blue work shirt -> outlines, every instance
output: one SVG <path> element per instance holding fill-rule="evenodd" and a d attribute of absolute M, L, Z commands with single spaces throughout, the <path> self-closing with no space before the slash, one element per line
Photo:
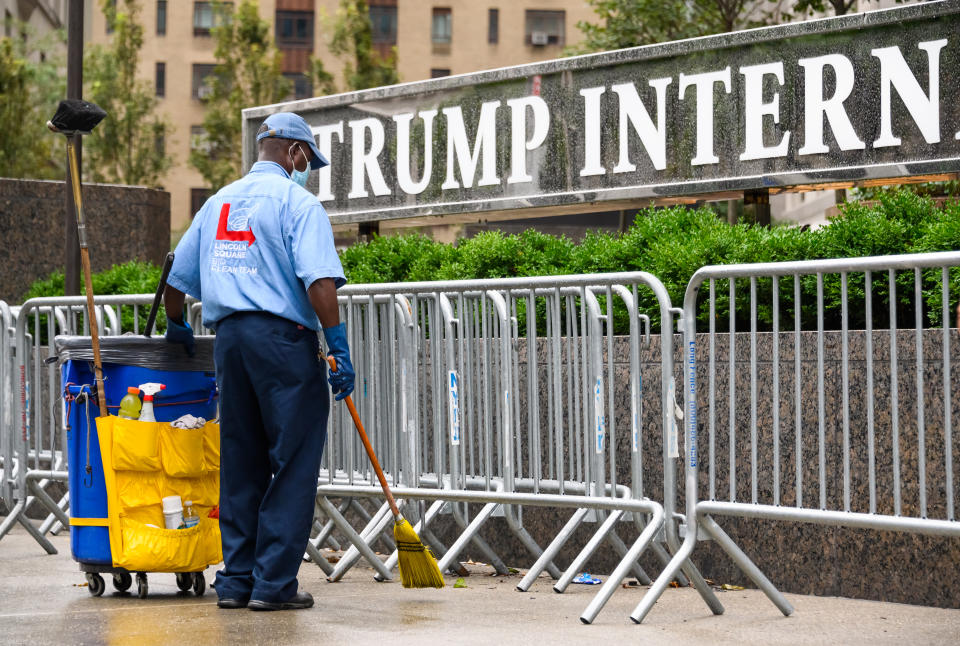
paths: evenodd
<path fill-rule="evenodd" d="M 295 183 L 281 166 L 273 162 L 258 161 L 245 177 L 221 189 L 203 205 L 175 250 L 175 260 L 168 279 L 170 286 L 203 301 L 203 326 L 215 328 L 218 321 L 236 312 L 259 311 L 271 313 L 315 330 L 319 329 L 319 322 L 307 296 L 307 288 L 319 278 L 332 278 L 338 288 L 347 282 L 334 246 L 332 230 L 326 212 L 316 197 Z"/>

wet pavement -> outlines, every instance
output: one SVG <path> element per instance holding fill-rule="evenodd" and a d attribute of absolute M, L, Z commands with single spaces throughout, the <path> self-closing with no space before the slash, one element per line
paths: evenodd
<path fill-rule="evenodd" d="M 598 587 L 573 584 L 563 596 L 553 592 L 549 578 L 540 578 L 526 594 L 514 589 L 521 575 L 494 577 L 486 566 L 472 566 L 466 588 L 454 589 L 452 577 L 444 590 L 407 590 L 397 582 L 376 583 L 368 567 L 354 567 L 339 584 L 328 583 L 319 568 L 305 562 L 301 570 L 301 586 L 315 596 L 317 605 L 311 610 L 267 613 L 217 609 L 213 590 L 202 597 L 178 592 L 173 574 L 150 574 L 148 599 L 114 593 L 109 581 L 103 598 L 91 598 L 76 564 L 69 555 L 69 539 L 65 534 L 51 539 L 61 554 L 49 557 L 19 528 L 0 541 L 0 644 L 135 644 L 146 646 L 165 644 L 391 644 L 567 644 L 612 646 L 619 643 L 722 644 L 957 644 L 960 640 L 960 611 L 834 598 L 786 595 L 797 611 L 786 619 L 757 590 L 717 591 L 726 613 L 713 617 L 692 589 L 668 589 L 642 626 L 633 624 L 628 616 L 647 589 L 642 586 L 618 590 L 592 626 L 582 625 L 578 618 Z M 207 581 L 212 579 L 215 568 L 207 570 Z"/>

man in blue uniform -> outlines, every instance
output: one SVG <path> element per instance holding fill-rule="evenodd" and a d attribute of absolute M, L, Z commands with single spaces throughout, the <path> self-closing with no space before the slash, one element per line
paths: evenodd
<path fill-rule="evenodd" d="M 296 577 L 312 525 L 317 477 L 326 434 L 329 398 L 324 380 L 326 365 L 318 354 L 318 328 L 322 326 L 329 354 L 335 357 L 338 369 L 328 378 L 338 401 L 353 391 L 354 376 L 344 324 L 340 322 L 335 290 L 346 282 L 327 215 L 316 197 L 303 188 L 310 171 L 329 164 L 319 151 L 308 124 L 295 113 L 277 113 L 267 118 L 258 132 L 258 160 L 245 177 L 221 189 L 203 205 L 177 247 L 164 298 L 168 315 L 166 340 L 183 344 L 191 354 L 195 343 L 190 325 L 182 319 L 185 293 L 203 301 L 203 325 L 215 329 L 215 364 L 220 397 L 221 467 L 220 522 L 225 567 L 215 577 L 219 607 L 271 610 L 310 608 L 314 602 L 309 592 L 299 592 Z"/>

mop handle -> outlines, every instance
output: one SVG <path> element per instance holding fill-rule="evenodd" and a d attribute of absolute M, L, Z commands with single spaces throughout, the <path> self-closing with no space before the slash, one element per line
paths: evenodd
<path fill-rule="evenodd" d="M 347 395 L 344 400 L 351 415 L 361 440 L 378 478 L 389 505 L 395 517 L 400 516 L 400 512 L 388 485 L 384 474 L 360 419 L 356 408 L 350 395 Z M 332 370 L 336 373 L 336 359 L 331 355 L 326 358 Z"/>

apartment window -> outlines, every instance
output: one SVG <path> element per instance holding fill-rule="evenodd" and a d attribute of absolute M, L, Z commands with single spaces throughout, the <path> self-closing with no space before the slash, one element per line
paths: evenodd
<path fill-rule="evenodd" d="M 107 17 L 106 24 L 106 34 L 112 34 L 114 30 L 114 22 L 111 18 Z M 116 0 L 109 0 L 108 5 L 112 11 L 112 15 L 116 16 L 115 15 L 117 6 Z"/>
<path fill-rule="evenodd" d="M 11 38 L 13 30 L 13 17 L 9 10 L 5 10 L 4 33 L 7 38 Z"/>
<path fill-rule="evenodd" d="M 450 8 L 439 8 L 435 7 L 432 11 L 432 17 L 431 36 L 433 44 L 450 44 L 452 39 L 452 12 Z"/>
<path fill-rule="evenodd" d="M 191 218 L 193 218 L 197 212 L 201 209 L 211 194 L 210 189 L 204 188 L 191 188 L 190 195 L 190 210 Z"/>
<path fill-rule="evenodd" d="M 499 42 L 499 9 L 488 9 L 488 43 L 495 44 Z"/>
<path fill-rule="evenodd" d="M 431 78 L 440 78 L 445 77 L 450 75 L 451 70 L 448 68 L 433 68 L 430 70 Z"/>
<path fill-rule="evenodd" d="M 209 79 L 215 72 L 216 64 L 193 64 L 192 69 L 192 97 L 198 99 L 206 99 L 212 94 L 212 88 Z"/>
<path fill-rule="evenodd" d="M 372 42 L 375 44 L 391 45 L 396 45 L 397 41 L 397 11 L 396 0 L 380 0 L 376 5 L 373 0 L 369 7 L 369 12 L 372 28 Z"/>
<path fill-rule="evenodd" d="M 155 151 L 158 157 L 163 157 L 165 154 L 165 138 L 163 134 L 159 134 L 155 136 Z"/>
<path fill-rule="evenodd" d="M 276 11 L 276 25 L 277 43 L 278 47 L 312 49 L 314 41 L 314 15 L 312 11 Z"/>
<path fill-rule="evenodd" d="M 190 128 L 190 147 L 191 151 L 200 151 L 205 153 L 209 153 L 211 148 L 206 131 L 202 125 L 192 125 Z"/>
<path fill-rule="evenodd" d="M 565 11 L 526 10 L 525 23 L 525 44 L 536 46 L 553 45 L 565 45 Z"/>
<path fill-rule="evenodd" d="M 155 83 L 155 95 L 158 97 L 165 97 L 165 62 L 156 62 Z"/>
<path fill-rule="evenodd" d="M 167 7 L 167 0 L 157 0 L 156 27 L 156 31 L 157 35 L 166 35 Z"/>
<path fill-rule="evenodd" d="M 288 73 L 283 76 L 290 81 L 293 89 L 291 98 L 296 99 L 313 98 L 313 88 L 311 79 L 303 73 Z"/>
<path fill-rule="evenodd" d="M 194 16 L 193 23 L 195 36 L 205 36 L 209 35 L 212 28 L 220 25 L 232 11 L 233 7 L 233 2 L 223 2 L 219 3 L 219 10 L 216 10 L 211 2 L 203 1 L 198 1 L 194 3 Z"/>

